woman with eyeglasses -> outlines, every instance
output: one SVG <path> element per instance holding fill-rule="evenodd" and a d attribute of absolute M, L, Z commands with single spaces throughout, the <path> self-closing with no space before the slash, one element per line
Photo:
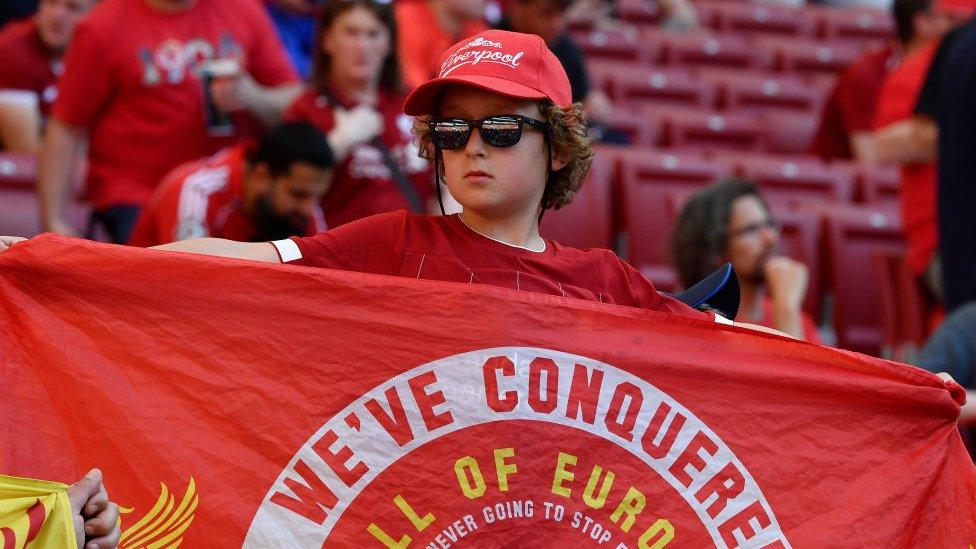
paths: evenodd
<path fill-rule="evenodd" d="M 396 26 L 391 3 L 372 0 L 339 0 L 325 3 L 318 17 L 314 64 L 309 86 L 284 114 L 285 121 L 305 121 L 313 124 L 326 133 L 338 161 L 331 188 L 322 204 L 328 226 L 335 227 L 374 214 L 404 209 L 418 212 L 427 211 L 430 202 L 433 176 L 429 164 L 419 157 L 411 130 L 412 119 L 402 112 L 404 98 L 399 65 L 396 55 Z"/>
<path fill-rule="evenodd" d="M 740 305 L 735 321 L 765 326 L 814 343 L 822 343 L 815 324 L 802 307 L 808 288 L 808 273 L 805 264 L 779 254 L 778 246 L 780 238 L 779 228 L 755 184 L 745 181 L 729 180 L 712 185 L 695 194 L 685 204 L 672 236 L 672 258 L 682 283 L 686 286 L 693 284 L 726 262 L 731 262 L 738 278 L 740 289 Z"/>
<path fill-rule="evenodd" d="M 572 103 L 569 80 L 557 59 L 538 36 L 493 30 L 468 38 L 447 49 L 441 59 L 439 76 L 422 84 L 406 99 L 405 113 L 420 117 L 416 124 L 422 149 L 434 162 L 435 170 L 462 207 L 460 214 L 444 216 L 419 215 L 402 211 L 376 215 L 306 238 L 293 238 L 267 243 L 247 243 L 208 238 L 182 241 L 156 247 L 161 249 L 443 281 L 479 284 L 637 307 L 729 323 L 716 314 L 697 311 L 675 299 L 658 293 L 651 282 L 609 250 L 568 248 L 540 237 L 539 224 L 544 211 L 567 205 L 582 184 L 593 156 L 580 103 Z"/>

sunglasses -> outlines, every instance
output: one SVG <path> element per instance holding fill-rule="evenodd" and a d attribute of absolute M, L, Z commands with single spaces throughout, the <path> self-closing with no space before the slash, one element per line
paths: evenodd
<path fill-rule="evenodd" d="M 751 223 L 737 230 L 733 231 L 730 235 L 731 238 L 737 238 L 741 236 L 752 236 L 757 234 L 763 229 L 769 229 L 777 233 L 781 230 L 778 223 L 771 219 L 767 219 L 765 220 Z"/>
<path fill-rule="evenodd" d="M 497 115 L 478 120 L 469 120 L 458 118 L 436 119 L 430 123 L 433 143 L 439 148 L 445 150 L 456 150 L 465 146 L 474 128 L 478 128 L 482 140 L 492 146 L 501 148 L 512 147 L 520 141 L 524 124 L 528 125 L 540 131 L 544 131 L 549 127 L 546 122 L 519 115 Z"/>

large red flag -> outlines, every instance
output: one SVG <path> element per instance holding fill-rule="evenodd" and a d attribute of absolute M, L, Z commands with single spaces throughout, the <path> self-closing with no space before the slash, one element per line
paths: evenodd
<path fill-rule="evenodd" d="M 0 383 L 0 472 L 14 475 L 70 481 L 92 466 L 102 467 L 111 496 L 123 506 L 123 547 L 217 546 L 562 547 L 577 544 L 611 547 L 966 547 L 976 542 L 976 476 L 955 427 L 962 389 L 916 368 L 772 336 L 654 312 L 499 289 L 166 253 L 42 236 L 0 255 Z"/>

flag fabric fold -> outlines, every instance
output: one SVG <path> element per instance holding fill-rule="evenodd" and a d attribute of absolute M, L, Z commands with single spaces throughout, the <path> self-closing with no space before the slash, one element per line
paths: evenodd
<path fill-rule="evenodd" d="M 136 249 L 43 235 L 0 255 L 0 473 L 69 481 L 95 465 L 103 470 L 110 495 L 122 508 L 123 547 L 227 546 L 556 547 L 578 544 L 615 547 L 966 547 L 976 543 L 976 476 L 955 425 L 964 391 L 917 368 L 769 335 L 660 313 L 490 287 L 414 280 Z"/>

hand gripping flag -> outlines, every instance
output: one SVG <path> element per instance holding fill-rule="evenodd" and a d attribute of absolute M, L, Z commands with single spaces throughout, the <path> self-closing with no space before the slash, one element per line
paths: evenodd
<path fill-rule="evenodd" d="M 760 333 L 647 311 L 500 289 L 166 253 L 42 236 L 0 254 L 0 472 L 69 481 L 95 465 L 102 469 L 110 496 L 122 506 L 123 547 L 464 547 L 968 547 L 976 542 L 976 478 L 956 427 L 962 388 L 916 368 Z"/>

